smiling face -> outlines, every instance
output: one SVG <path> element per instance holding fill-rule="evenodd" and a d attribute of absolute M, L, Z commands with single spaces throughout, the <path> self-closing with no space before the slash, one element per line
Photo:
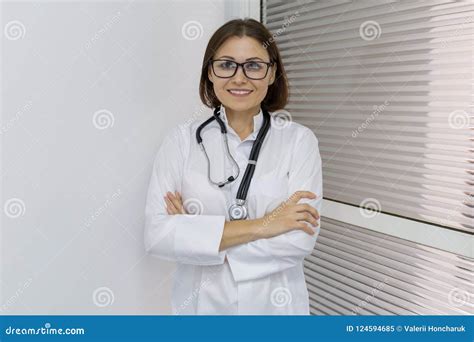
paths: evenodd
<path fill-rule="evenodd" d="M 266 77 L 260 80 L 254 80 L 246 77 L 241 67 L 238 67 L 235 76 L 228 78 L 220 78 L 215 75 L 210 66 L 208 73 L 209 80 L 213 83 L 214 92 L 220 102 L 224 105 L 226 109 L 236 112 L 257 112 L 268 91 L 268 86 L 274 82 L 275 76 L 275 64 L 269 68 Z M 227 39 L 219 48 L 213 57 L 214 60 L 219 59 L 231 60 L 239 63 L 243 63 L 248 61 L 263 62 L 270 62 L 268 53 L 256 39 L 247 36 L 239 37 L 235 36 Z M 249 75 L 254 67 L 254 65 L 248 65 Z M 221 64 L 223 68 L 228 68 L 226 64 Z"/>

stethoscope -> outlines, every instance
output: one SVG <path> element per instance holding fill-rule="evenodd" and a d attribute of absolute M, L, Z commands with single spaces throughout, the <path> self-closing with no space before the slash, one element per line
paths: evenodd
<path fill-rule="evenodd" d="M 238 178 L 240 170 L 238 165 L 229 150 L 226 127 L 220 116 L 220 105 L 214 109 L 214 115 L 208 119 L 197 128 L 196 135 L 196 139 L 207 160 L 208 168 L 208 178 L 211 183 L 220 187 L 232 182 Z M 214 120 L 217 121 L 221 129 L 221 133 L 226 147 L 226 152 L 237 171 L 235 175 L 231 175 L 225 180 L 220 182 L 216 182 L 211 179 L 210 170 L 210 161 L 205 148 L 202 142 L 201 134 L 201 130 Z M 246 200 L 248 191 L 255 169 L 260 150 L 271 124 L 270 115 L 266 110 L 262 108 L 263 116 L 264 119 L 263 124 L 254 142 L 251 150 L 247 167 L 242 180 L 238 189 L 235 202 L 229 208 L 229 215 L 231 220 L 242 220 L 247 219 L 248 215 Z"/>

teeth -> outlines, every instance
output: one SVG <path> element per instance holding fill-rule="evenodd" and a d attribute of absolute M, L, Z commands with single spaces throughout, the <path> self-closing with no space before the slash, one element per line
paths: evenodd
<path fill-rule="evenodd" d="M 246 90 L 229 90 L 231 93 L 240 95 L 247 94 L 248 94 L 252 91 Z"/>

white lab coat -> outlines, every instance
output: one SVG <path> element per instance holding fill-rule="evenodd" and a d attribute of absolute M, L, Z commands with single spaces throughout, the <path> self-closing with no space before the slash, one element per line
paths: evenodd
<path fill-rule="evenodd" d="M 156 156 L 149 186 L 146 206 L 145 247 L 148 253 L 159 258 L 177 263 L 172 296 L 173 314 L 202 315 L 309 315 L 308 293 L 303 272 L 303 259 L 313 251 L 320 227 L 313 228 L 316 233 L 312 236 L 300 230 L 296 230 L 268 239 L 261 239 L 218 251 L 223 232 L 225 221 L 229 221 L 228 208 L 233 203 L 246 167 L 252 145 L 263 122 L 262 111 L 254 117 L 254 132 L 243 141 L 227 123 L 224 107 L 221 116 L 227 127 L 229 148 L 240 167 L 240 174 L 237 180 L 221 188 L 211 184 L 207 177 L 207 162 L 195 139 L 196 128 L 207 118 L 175 127 L 165 138 Z M 318 196 L 316 200 L 303 199 L 299 203 L 309 203 L 320 211 L 322 199 L 322 182 L 321 161 L 317 139 L 312 131 L 303 125 L 293 122 L 283 123 L 272 116 L 272 125 L 262 146 L 254 175 L 247 196 L 249 219 L 261 218 L 298 190 L 312 191 Z M 211 179 L 220 181 L 230 176 L 232 164 L 228 159 L 217 121 L 212 121 L 201 133 L 211 164 Z M 191 215 L 168 215 L 163 197 L 167 191 L 181 192 L 185 206 Z"/>

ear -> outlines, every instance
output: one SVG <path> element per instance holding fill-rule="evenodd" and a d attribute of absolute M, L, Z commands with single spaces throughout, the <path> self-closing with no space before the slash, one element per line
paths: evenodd
<path fill-rule="evenodd" d="M 213 76 L 214 76 L 212 72 L 210 67 L 208 67 L 208 79 L 209 79 L 212 84 L 213 82 Z"/>
<path fill-rule="evenodd" d="M 276 75 L 276 72 L 277 68 L 276 63 L 272 65 L 271 68 L 269 83 L 269 85 L 272 85 L 274 83 Z"/>

